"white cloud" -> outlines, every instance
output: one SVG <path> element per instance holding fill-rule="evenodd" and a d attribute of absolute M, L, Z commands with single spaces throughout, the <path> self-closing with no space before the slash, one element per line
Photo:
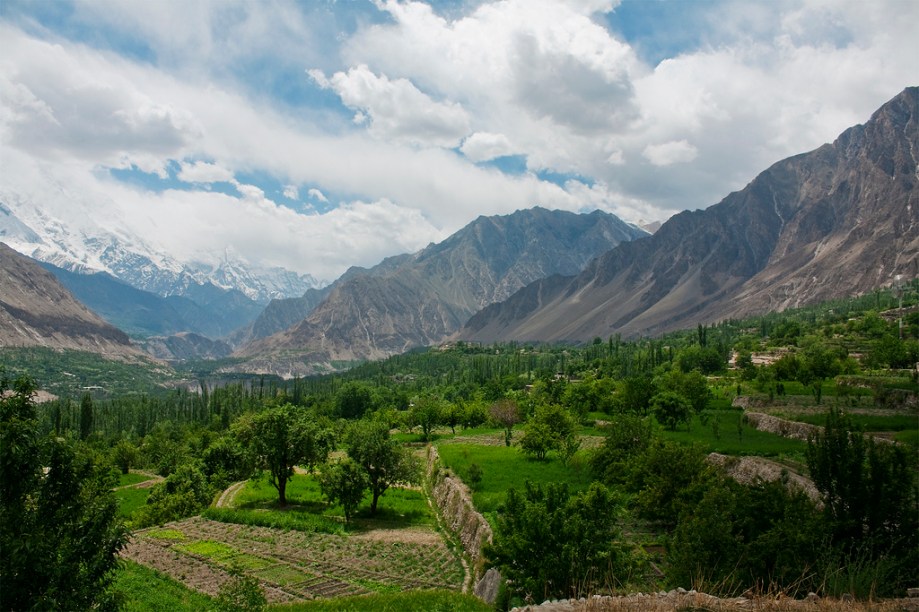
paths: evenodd
<path fill-rule="evenodd" d="M 327 204 L 328 200 L 324 194 L 320 190 L 315 188 L 311 188 L 308 192 L 308 196 L 312 199 Z"/>
<path fill-rule="evenodd" d="M 515 154 L 516 151 L 506 136 L 502 134 L 497 134 L 485 132 L 476 132 L 465 139 L 460 149 L 463 154 L 473 162 L 482 162 L 491 160 L 496 158 Z"/>
<path fill-rule="evenodd" d="M 180 169 L 176 177 L 183 182 L 192 183 L 200 183 L 209 184 L 217 182 L 232 182 L 235 180 L 232 172 L 214 163 L 199 161 L 190 163 L 184 161 L 180 163 Z"/>
<path fill-rule="evenodd" d="M 385 75 L 376 75 L 363 64 L 342 72 L 336 72 L 330 79 L 316 69 L 307 72 L 320 87 L 334 90 L 346 106 L 356 110 L 354 123 L 365 124 L 369 116 L 369 131 L 377 138 L 399 142 L 429 146 L 454 147 L 469 130 L 469 117 L 459 104 L 448 102 L 436 102 L 418 89 L 408 80 L 403 78 L 391 80 Z"/>
<path fill-rule="evenodd" d="M 89 0 L 73 5 L 70 29 L 32 20 L 17 28 L 14 7 L 0 20 L 0 156 L 19 159 L 20 174 L 41 183 L 31 189 L 6 169 L 3 180 L 40 202 L 54 194 L 41 185 L 75 185 L 105 205 L 107 217 L 141 228 L 164 249 L 210 251 L 232 244 L 251 261 L 267 260 L 324 277 L 448 234 L 481 214 L 502 214 L 537 204 L 573 210 L 604 208 L 628 220 L 664 218 L 676 210 L 709 206 L 782 157 L 817 147 L 855 123 L 864 122 L 879 105 L 915 81 L 919 3 L 891 1 L 876 3 L 782 0 L 771 3 L 695 3 L 692 10 L 709 13 L 701 43 L 651 66 L 605 23 L 617 21 L 616 2 L 605 0 L 482 0 L 450 10 L 448 19 L 420 1 L 380 1 L 386 19 L 335 18 L 336 11 L 373 10 L 372 5 L 301 3 L 280 0 L 264 3 L 165 0 L 137 4 L 108 0 Z M 200 191 L 147 193 L 106 178 L 105 169 L 134 167 L 163 176 L 179 163 L 179 179 L 205 184 L 241 173 L 269 176 L 268 185 L 239 185 L 239 196 Z M 269 200 L 262 190 L 277 186 L 319 186 L 308 198 L 320 203 L 319 189 L 361 202 L 322 214 L 299 214 Z M 559 187 L 528 173 L 513 177 L 474 163 L 509 154 L 525 155 L 529 168 L 588 177 Z M 87 30 L 96 33 L 87 46 L 66 39 Z M 662 38 L 677 23 L 656 23 Z M 115 52 L 128 45 L 137 61 Z M 384 213 L 406 225 L 385 223 Z M 363 236 L 352 242 L 343 232 Z"/>
<path fill-rule="evenodd" d="M 675 163 L 685 163 L 693 161 L 697 157 L 698 153 L 697 148 L 685 140 L 681 140 L 646 146 L 643 152 L 643 156 L 655 166 L 668 166 Z"/>
<path fill-rule="evenodd" d="M 295 185 L 286 185 L 283 190 L 283 196 L 288 199 L 293 200 L 299 200 L 299 188 Z"/>
<path fill-rule="evenodd" d="M 237 190 L 244 199 L 250 201 L 258 203 L 262 203 L 266 201 L 265 195 L 264 191 L 256 186 L 252 185 L 239 183 L 235 183 L 235 185 Z"/>

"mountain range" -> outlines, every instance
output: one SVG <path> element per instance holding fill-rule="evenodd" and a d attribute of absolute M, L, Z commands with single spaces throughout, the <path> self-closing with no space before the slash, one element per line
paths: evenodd
<path fill-rule="evenodd" d="M 310 277 L 246 266 L 226 252 L 219 263 L 180 262 L 112 226 L 98 227 L 77 219 L 87 203 L 78 201 L 68 215 L 56 216 L 14 191 L 0 189 L 0 238 L 18 251 L 38 256 L 48 270 L 3 246 L 0 339 L 3 346 L 34 345 L 136 354 L 119 327 L 135 336 L 148 352 L 166 359 L 223 357 L 235 346 L 236 370 L 301 375 L 455 339 L 488 342 L 507 340 L 588 341 L 596 337 L 654 335 L 665 331 L 866 292 L 890 283 L 895 275 L 919 278 L 919 88 L 909 87 L 875 112 L 867 122 L 844 131 L 834 142 L 778 162 L 709 209 L 678 213 L 651 234 L 606 213 L 577 214 L 534 208 L 503 216 L 478 218 L 447 239 L 415 253 L 394 256 L 369 269 L 354 267 L 329 286 L 321 287 Z M 76 301 L 64 286 L 109 322 L 105 322 Z"/>
<path fill-rule="evenodd" d="M 847 129 L 834 142 L 774 164 L 744 188 L 706 210 L 680 213 L 667 221 L 649 238 L 621 244 L 596 259 L 577 275 L 555 275 L 530 284 L 505 301 L 486 307 L 467 322 L 458 338 L 488 342 L 503 340 L 584 341 L 619 333 L 627 336 L 652 335 L 674 329 L 866 292 L 891 282 L 896 274 L 919 278 L 919 129 L 919 88 L 909 87 L 875 112 L 867 123 Z"/>
<path fill-rule="evenodd" d="M 266 338 L 252 340 L 235 354 L 251 360 L 245 367 L 273 370 L 288 374 L 294 371 L 310 372 L 318 364 L 381 358 L 416 347 L 439 343 L 459 330 L 468 318 L 483 307 L 506 298 L 531 281 L 553 274 L 572 274 L 583 268 L 590 260 L 619 243 L 647 236 L 647 232 L 599 210 L 585 215 L 536 207 L 504 216 L 480 217 L 441 243 L 431 245 L 414 254 L 392 257 L 370 270 L 352 269 L 334 285 L 326 298 L 311 310 L 306 318 L 290 328 Z"/>

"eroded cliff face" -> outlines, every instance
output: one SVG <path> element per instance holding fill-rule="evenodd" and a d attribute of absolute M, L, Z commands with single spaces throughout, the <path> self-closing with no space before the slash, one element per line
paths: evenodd
<path fill-rule="evenodd" d="M 587 340 L 619 333 L 629 336 L 654 334 L 673 329 L 865 292 L 892 281 L 896 273 L 911 278 L 919 277 L 919 131 L 917 127 L 919 88 L 908 88 L 876 112 L 866 124 L 845 131 L 834 143 L 774 164 L 744 188 L 704 211 L 686 212 L 672 217 L 650 238 L 621 244 L 591 263 L 581 274 L 569 278 L 553 277 L 530 285 L 502 303 L 492 305 L 471 318 L 459 336 L 468 340 Z"/>
<path fill-rule="evenodd" d="M 16 252 L 0 242 L 0 347 L 40 347 L 89 351 L 112 357 L 138 357 L 141 353 L 131 345 L 126 334 L 104 321 L 75 299 L 54 277 L 36 262 Z"/>

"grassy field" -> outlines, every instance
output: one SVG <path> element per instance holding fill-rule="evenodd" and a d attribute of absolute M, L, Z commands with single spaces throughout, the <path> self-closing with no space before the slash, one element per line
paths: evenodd
<path fill-rule="evenodd" d="M 192 589 L 162 573 L 131 561 L 122 561 L 113 585 L 122 604 L 121 609 L 127 612 L 194 612 L 213 609 L 215 603 L 212 598 Z"/>
<path fill-rule="evenodd" d="M 579 452 L 567 466 L 555 457 L 545 461 L 537 461 L 529 458 L 516 447 L 475 445 L 471 444 L 443 444 L 438 446 L 438 451 L 445 465 L 468 482 L 469 466 L 474 463 L 482 467 L 482 480 L 473 491 L 473 502 L 480 513 L 494 512 L 505 499 L 507 489 L 512 488 L 522 489 L 526 480 L 539 483 L 554 482 L 567 482 L 572 491 L 588 488 L 591 480 L 585 452 Z"/>
<path fill-rule="evenodd" d="M 913 430 L 919 430 L 919 415 L 911 414 L 885 415 L 865 414 L 847 414 L 854 426 L 870 432 L 885 431 L 893 431 L 897 432 Z M 787 416 L 791 420 L 823 426 L 826 420 L 826 413 L 795 413 Z"/>
<path fill-rule="evenodd" d="M 328 505 L 322 494 L 317 480 L 313 475 L 297 474 L 288 482 L 286 493 L 288 505 L 282 508 L 277 505 L 277 492 L 265 477 L 250 480 L 236 496 L 233 505 L 240 511 L 255 510 L 266 520 L 271 520 L 272 515 L 294 516 L 308 522 L 338 525 L 340 532 L 344 516 L 342 507 Z M 369 511 L 371 498 L 368 492 L 358 510 L 352 525 L 348 526 L 349 531 L 376 527 L 399 528 L 417 526 L 432 526 L 436 524 L 436 518 L 420 489 L 389 488 L 379 500 L 376 515 L 370 516 Z M 327 519 L 322 523 L 315 519 Z"/>
<path fill-rule="evenodd" d="M 114 494 L 118 502 L 118 515 L 126 520 L 130 520 L 139 509 L 144 506 L 151 491 L 151 488 L 142 488 L 126 487 L 128 488 L 117 489 Z"/>
<path fill-rule="evenodd" d="M 705 451 L 739 456 L 756 455 L 764 457 L 788 457 L 802 459 L 806 443 L 799 440 L 790 439 L 766 432 L 759 431 L 741 423 L 742 413 L 736 410 L 722 410 L 709 412 L 709 418 L 706 424 L 701 423 L 699 416 L 694 416 L 688 428 L 684 424 L 676 431 L 668 431 L 662 428 L 659 433 L 665 438 L 688 444 L 699 444 Z"/>
<path fill-rule="evenodd" d="M 138 509 L 144 506 L 151 491 L 150 487 L 136 487 L 132 486 L 151 480 L 151 476 L 144 474 L 133 472 L 126 474 L 118 474 L 117 488 L 115 489 L 114 494 L 118 502 L 118 513 L 121 518 L 129 521 Z"/>

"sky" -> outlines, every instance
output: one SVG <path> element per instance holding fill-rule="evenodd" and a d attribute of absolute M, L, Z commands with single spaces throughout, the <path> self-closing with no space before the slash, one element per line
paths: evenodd
<path fill-rule="evenodd" d="M 254 264 L 280 266 L 331 281 L 352 265 L 370 266 L 393 254 L 412 252 L 443 239 L 481 215 L 505 214 L 534 206 L 582 212 L 602 209 L 630 222 L 663 220 L 680 210 L 706 208 L 747 183 L 774 162 L 829 142 L 908 86 L 919 84 L 919 2 L 912 0 L 446 0 L 427 2 L 400 0 L 2 0 L 0 10 L 0 191 L 30 206 L 54 208 L 78 225 L 109 225 L 128 236 L 133 232 L 179 260 L 205 260 L 229 251 Z"/>

